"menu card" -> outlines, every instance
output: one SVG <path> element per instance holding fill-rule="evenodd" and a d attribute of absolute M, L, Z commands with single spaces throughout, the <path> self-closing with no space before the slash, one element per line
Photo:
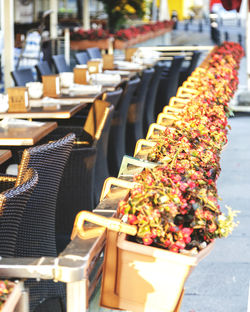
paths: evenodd
<path fill-rule="evenodd" d="M 8 96 L 8 100 L 9 106 L 8 112 L 27 112 L 30 108 L 29 103 L 28 88 L 24 87 L 13 87 L 7 89 Z"/>

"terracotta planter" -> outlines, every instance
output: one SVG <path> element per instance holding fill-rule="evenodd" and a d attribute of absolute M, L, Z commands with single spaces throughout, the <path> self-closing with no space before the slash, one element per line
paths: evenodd
<path fill-rule="evenodd" d="M 72 50 L 84 50 L 88 48 L 95 47 L 97 47 L 101 49 L 108 49 L 109 47 L 109 39 L 103 39 L 99 40 L 86 40 L 72 41 L 70 42 L 70 46 Z"/>
<path fill-rule="evenodd" d="M 150 312 L 154 311 L 161 312 L 168 312 L 179 311 L 183 290 L 184 284 L 192 270 L 199 262 L 203 258 L 210 252 L 213 247 L 214 242 L 208 246 L 196 256 L 188 256 L 153 247 L 141 245 L 127 240 L 125 234 L 118 234 L 112 231 L 108 231 L 104 264 L 101 295 L 101 305 L 105 307 L 129 310 L 136 312 Z"/>
<path fill-rule="evenodd" d="M 114 44 L 114 48 L 117 49 L 125 49 L 132 45 L 132 40 L 124 41 L 116 39 L 115 38 Z"/>

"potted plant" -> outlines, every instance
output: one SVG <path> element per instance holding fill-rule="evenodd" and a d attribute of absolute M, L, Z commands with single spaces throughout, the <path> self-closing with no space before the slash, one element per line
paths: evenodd
<path fill-rule="evenodd" d="M 94 47 L 98 47 L 101 49 L 108 49 L 109 47 L 109 41 L 111 37 L 109 32 L 101 28 L 99 29 L 93 29 L 86 31 L 81 28 L 76 28 L 71 33 L 71 49 L 76 50 L 84 50 L 88 48 Z"/>

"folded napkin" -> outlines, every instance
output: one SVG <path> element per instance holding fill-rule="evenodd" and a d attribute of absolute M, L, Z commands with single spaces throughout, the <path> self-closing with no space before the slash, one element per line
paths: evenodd
<path fill-rule="evenodd" d="M 0 125 L 2 127 L 16 126 L 18 127 L 22 126 L 29 127 L 39 127 L 45 124 L 46 123 L 41 122 L 31 121 L 21 119 L 9 118 L 5 118 L 1 120 Z"/>
<path fill-rule="evenodd" d="M 73 84 L 69 89 L 69 94 L 73 96 L 76 95 L 83 95 L 96 94 L 101 92 L 102 86 L 103 85 L 89 85 Z"/>
<path fill-rule="evenodd" d="M 9 107 L 8 100 L 8 95 L 2 94 L 0 94 L 0 112 L 2 113 L 7 112 Z"/>
<path fill-rule="evenodd" d="M 48 97 L 44 97 L 41 102 L 42 104 L 42 106 L 53 106 L 58 105 L 58 108 L 60 108 L 60 105 L 75 105 L 80 103 L 80 99 L 70 99 L 72 98 L 64 99 L 56 99 Z"/>
<path fill-rule="evenodd" d="M 106 70 L 105 69 L 104 74 L 114 75 L 112 74 L 117 74 L 122 76 L 125 75 L 129 75 L 130 72 L 129 71 L 121 70 Z"/>
<path fill-rule="evenodd" d="M 87 69 L 88 68 L 87 64 L 76 64 L 76 66 L 74 67 L 78 68 L 82 68 Z"/>
<path fill-rule="evenodd" d="M 140 64 L 132 62 L 124 61 L 117 61 L 113 62 L 118 66 L 118 69 L 133 70 L 140 69 L 138 70 L 143 69 L 143 66 Z"/>
<path fill-rule="evenodd" d="M 121 76 L 118 74 L 112 74 L 99 73 L 95 74 L 91 74 L 90 76 L 90 79 L 91 83 L 96 84 L 107 85 L 119 83 L 121 80 Z"/>
<path fill-rule="evenodd" d="M 160 58 L 161 54 L 159 51 L 149 50 L 151 49 L 145 49 L 142 47 L 143 48 L 138 48 L 137 50 L 132 57 L 132 62 L 140 64 L 144 64 L 146 65 L 154 63 L 154 62 Z"/>

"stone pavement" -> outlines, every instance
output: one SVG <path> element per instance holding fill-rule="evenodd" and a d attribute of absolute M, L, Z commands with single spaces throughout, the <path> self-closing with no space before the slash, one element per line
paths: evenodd
<path fill-rule="evenodd" d="M 222 211 L 225 211 L 225 205 L 229 205 L 235 210 L 239 210 L 240 214 L 238 215 L 239 225 L 229 237 L 225 239 L 218 239 L 210 255 L 199 264 L 192 273 L 186 284 L 186 289 L 182 305 L 181 312 L 246 312 L 248 303 L 248 289 L 250 277 L 250 236 L 249 232 L 250 212 L 250 161 L 250 142 L 249 138 L 250 128 L 250 115 L 243 114 L 230 118 L 229 122 L 232 128 L 229 134 L 229 141 L 227 146 L 221 156 L 221 164 L 222 170 L 218 182 L 218 190 L 219 194 L 222 199 L 221 206 Z"/>

